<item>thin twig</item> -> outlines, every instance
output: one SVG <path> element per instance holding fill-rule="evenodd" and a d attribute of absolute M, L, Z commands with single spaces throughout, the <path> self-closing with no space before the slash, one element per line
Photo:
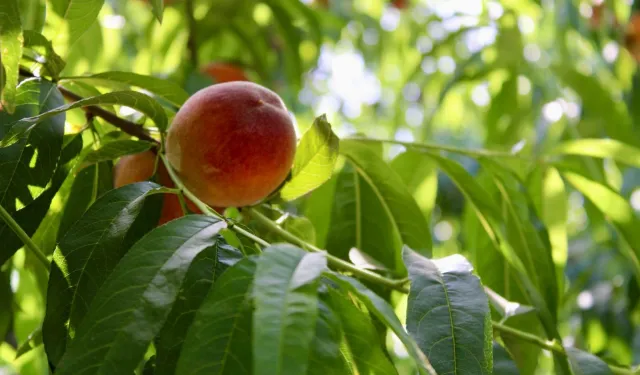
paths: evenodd
<path fill-rule="evenodd" d="M 39 248 L 24 231 L 20 225 L 15 221 L 2 205 L 0 205 L 0 218 L 7 224 L 23 243 L 27 249 L 29 249 L 46 269 L 48 273 L 50 266 L 50 262 L 44 254 Z"/>

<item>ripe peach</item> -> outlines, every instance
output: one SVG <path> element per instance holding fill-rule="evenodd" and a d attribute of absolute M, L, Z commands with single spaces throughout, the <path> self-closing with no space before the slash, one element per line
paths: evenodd
<path fill-rule="evenodd" d="M 214 79 L 216 83 L 222 83 L 236 81 L 249 81 L 249 80 L 242 69 L 234 64 L 221 62 L 214 62 L 204 66 L 201 70 L 204 73 L 210 76 Z"/>
<path fill-rule="evenodd" d="M 166 146 L 166 154 L 170 163 L 180 176 L 186 187 L 203 201 L 211 206 L 238 207 L 256 204 L 273 192 L 286 178 L 292 165 L 296 148 L 296 136 L 293 122 L 281 98 L 271 90 L 251 82 L 229 82 L 209 86 L 195 93 L 178 111 L 168 131 Z"/>
<path fill-rule="evenodd" d="M 408 6 L 409 1 L 407 0 L 392 0 L 392 5 L 396 8 L 402 10 L 402 9 L 406 9 Z"/>
<path fill-rule="evenodd" d="M 125 156 L 120 159 L 114 168 L 114 187 L 117 188 L 129 184 L 149 180 L 153 175 L 156 155 L 151 151 L 146 151 L 141 153 Z M 160 219 L 158 224 L 159 226 L 184 215 L 177 195 L 173 194 L 165 194 L 163 200 L 163 205 Z M 169 188 L 175 187 L 165 167 L 160 160 L 158 167 L 158 183 Z M 187 199 L 187 207 L 193 212 L 202 213 L 193 202 Z"/>

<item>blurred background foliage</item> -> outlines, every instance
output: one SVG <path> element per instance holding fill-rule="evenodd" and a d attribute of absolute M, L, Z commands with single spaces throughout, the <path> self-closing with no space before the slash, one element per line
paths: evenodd
<path fill-rule="evenodd" d="M 43 32 L 67 63 L 60 75 L 66 77 L 118 70 L 166 78 L 178 82 L 190 93 L 217 81 L 206 69 L 224 69 L 219 64 L 232 64 L 231 74 L 240 74 L 279 93 L 295 116 L 301 134 L 317 116 L 325 113 L 339 137 L 357 134 L 405 142 L 426 142 L 464 148 L 481 148 L 517 153 L 517 157 L 500 159 L 529 182 L 528 193 L 549 233 L 555 266 L 561 271 L 564 293 L 559 308 L 559 326 L 566 344 L 584 348 L 615 364 L 640 364 L 640 288 L 629 261 L 622 254 L 623 241 L 596 206 L 538 161 L 547 160 L 548 152 L 563 141 L 582 138 L 613 138 L 639 147 L 640 101 L 640 18 L 634 18 L 634 8 L 640 8 L 640 2 L 628 0 L 587 1 L 583 0 L 264 0 L 193 0 L 194 21 L 186 18 L 184 0 L 166 0 L 161 24 L 155 19 L 150 2 L 142 0 L 106 0 L 97 21 L 75 42 L 63 19 L 67 0 L 20 0 L 23 29 Z M 406 152 L 401 144 L 376 148 L 407 183 L 432 229 L 434 258 L 460 252 L 471 259 L 485 283 L 513 300 L 498 258 L 486 256 L 490 245 L 462 194 L 447 176 L 437 172 L 433 163 Z M 43 348 L 28 353 L 16 360 L 11 341 L 22 343 L 43 319 L 43 283 L 22 266 L 26 256 L 21 250 L 14 259 L 14 272 L 1 274 L 0 302 L 12 287 L 19 305 L 14 316 L 0 315 L 0 332 L 4 333 L 13 318 L 15 337 L 0 345 L 0 374 L 47 374 Z M 562 162 L 609 187 L 629 201 L 637 216 L 640 208 L 640 171 L 609 160 L 569 157 Z M 332 195 L 339 178 L 335 177 L 309 197 L 283 207 L 293 214 L 305 215 L 311 221 L 289 221 L 289 229 L 303 232 L 319 246 L 327 246 Z M 446 156 L 459 162 L 500 202 L 500 193 L 476 160 L 452 152 Z M 82 128 L 87 120 L 81 110 L 69 111 L 66 125 L 70 130 Z M 85 97 L 95 94 L 96 89 L 79 81 L 60 81 Z M 44 69 L 35 50 L 23 56 L 23 64 L 33 70 Z M 538 373 L 545 373 L 551 356 L 542 351 Z M 122 106 L 118 114 L 137 121 L 141 115 Z M 399 312 L 406 300 L 396 300 Z M 63 209 L 56 200 L 51 209 Z M 97 126 L 108 126 L 97 119 Z"/>

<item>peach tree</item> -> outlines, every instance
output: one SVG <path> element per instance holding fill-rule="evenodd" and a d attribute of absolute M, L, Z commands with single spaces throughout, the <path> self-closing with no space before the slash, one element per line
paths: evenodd
<path fill-rule="evenodd" d="M 639 191 L 638 81 L 632 34 L 619 29 L 624 22 L 594 25 L 573 2 L 490 2 L 475 23 L 438 38 L 442 30 L 424 25 L 452 18 L 429 9 L 428 1 L 175 0 L 1 0 L 0 15 L 0 373 L 15 374 L 426 374 L 635 374 L 640 270 Z M 338 83 L 322 73 L 322 66 L 354 63 L 345 59 L 329 63 L 321 54 L 327 44 L 358 46 L 363 65 L 378 66 L 380 79 L 399 92 L 355 112 L 332 96 L 321 106 L 304 98 Z M 481 121 L 483 149 L 438 139 L 436 130 L 452 118 Z M 465 35 L 484 27 L 495 27 L 499 34 L 494 42 L 450 58 Z M 452 102 L 469 82 L 498 82 L 482 106 L 484 86 L 473 90 L 474 103 Z M 615 292 L 597 294 L 590 284 L 606 250 L 612 259 L 597 277 Z M 599 49 L 625 39 L 613 61 L 603 61 Z M 550 26 L 543 31 L 526 32 L 531 25 L 530 11 Z M 607 338 L 601 346 L 587 326 L 595 319 Z M 633 5 L 620 1 L 605 14 L 633 13 Z M 400 136 L 417 113 L 421 114 L 408 140 Z M 580 249 L 594 249 L 586 265 L 576 260 Z M 403 79 L 389 77 L 403 66 Z M 358 131 L 340 131 L 352 122 Z"/>

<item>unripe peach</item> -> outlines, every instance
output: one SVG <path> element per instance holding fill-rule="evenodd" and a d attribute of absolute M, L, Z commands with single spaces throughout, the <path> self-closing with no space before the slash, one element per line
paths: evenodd
<path fill-rule="evenodd" d="M 213 62 L 203 67 L 201 71 L 214 79 L 216 83 L 222 83 L 236 81 L 247 81 L 249 80 L 242 69 L 234 64 L 221 62 Z"/>
<path fill-rule="evenodd" d="M 273 192 L 286 178 L 292 165 L 296 148 L 296 135 L 292 119 L 280 97 L 271 90 L 251 82 L 230 82 L 212 85 L 197 92 L 185 102 L 176 115 L 168 131 L 166 146 L 166 154 L 170 163 L 180 176 L 186 187 L 204 202 L 212 206 L 239 207 L 256 204 Z"/>
<path fill-rule="evenodd" d="M 114 187 L 118 188 L 128 184 L 150 180 L 153 175 L 156 156 L 152 151 L 146 151 L 141 153 L 125 156 L 120 159 L 114 168 Z M 184 215 L 177 195 L 173 194 L 165 194 L 163 200 L 163 204 L 161 216 L 157 225 L 161 225 Z M 158 163 L 158 184 L 172 188 L 175 186 L 162 162 Z M 193 213 L 202 213 L 193 202 L 187 199 L 187 206 Z"/>

